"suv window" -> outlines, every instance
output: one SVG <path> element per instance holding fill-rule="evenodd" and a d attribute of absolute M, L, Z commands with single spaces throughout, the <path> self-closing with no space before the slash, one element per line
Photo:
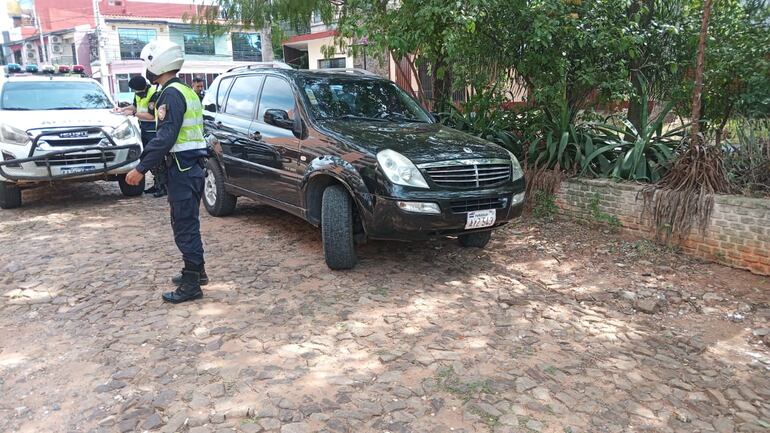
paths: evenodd
<path fill-rule="evenodd" d="M 289 115 L 290 120 L 294 118 L 295 108 L 295 101 L 293 91 L 291 85 L 284 79 L 272 76 L 268 76 L 261 94 L 259 109 L 257 120 L 264 121 L 264 113 L 269 109 L 280 109 L 286 111 Z"/>
<path fill-rule="evenodd" d="M 112 108 L 113 104 L 98 83 L 89 81 L 47 81 L 30 81 L 8 82 L 3 87 L 0 108 L 7 110 L 54 110 L 103 109 Z"/>
<path fill-rule="evenodd" d="M 346 77 L 316 77 L 306 79 L 303 86 L 303 90 L 308 100 L 311 113 L 318 119 L 364 119 L 417 122 L 431 122 L 431 118 L 415 99 L 410 96 L 393 83 L 385 80 L 364 80 Z"/>
<path fill-rule="evenodd" d="M 227 94 L 227 91 L 233 79 L 232 77 L 228 77 L 220 80 L 217 89 L 216 98 L 217 112 L 221 111 L 224 106 L 225 98 Z"/>
<path fill-rule="evenodd" d="M 263 77 L 255 75 L 246 75 L 246 76 L 237 77 L 229 93 L 224 112 L 232 115 L 251 119 L 256 105 L 258 90 L 262 83 Z"/>

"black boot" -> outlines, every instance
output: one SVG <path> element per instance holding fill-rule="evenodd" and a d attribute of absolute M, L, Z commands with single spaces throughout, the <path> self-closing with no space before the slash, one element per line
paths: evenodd
<path fill-rule="evenodd" d="M 157 192 L 158 190 L 157 186 L 155 185 L 153 185 L 153 186 L 145 190 L 144 191 L 145 194 L 153 194 Z"/>
<path fill-rule="evenodd" d="M 202 298 L 203 294 L 200 285 L 200 272 L 185 269 L 182 273 L 181 283 L 177 289 L 172 292 L 167 292 L 162 294 L 163 301 L 175 304 Z"/>
<path fill-rule="evenodd" d="M 157 188 L 157 190 L 153 193 L 153 197 L 157 198 L 162 197 L 167 195 L 167 190 L 165 186 L 161 186 Z"/>
<path fill-rule="evenodd" d="M 204 265 L 201 265 L 200 276 L 200 283 L 199 281 L 200 286 L 204 286 L 209 283 L 209 279 L 206 273 Z M 182 282 L 184 272 L 184 268 L 180 274 L 172 278 L 171 282 L 175 285 L 179 286 Z"/>

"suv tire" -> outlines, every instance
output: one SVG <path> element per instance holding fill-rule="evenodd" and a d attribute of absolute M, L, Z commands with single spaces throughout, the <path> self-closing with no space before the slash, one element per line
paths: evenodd
<path fill-rule="evenodd" d="M 221 168 L 215 159 L 209 159 L 206 165 L 206 176 L 204 179 L 204 188 L 203 199 L 204 205 L 209 214 L 216 217 L 226 216 L 232 214 L 235 209 L 237 201 L 237 196 L 231 194 L 226 191 L 224 183 L 224 175 Z"/>
<path fill-rule="evenodd" d="M 458 237 L 459 244 L 463 247 L 467 247 L 484 248 L 489 242 L 491 238 L 491 231 L 485 231 L 483 232 L 478 232 L 460 235 Z"/>
<path fill-rule="evenodd" d="M 126 174 L 122 174 L 118 176 L 118 183 L 122 194 L 127 197 L 133 197 L 142 195 L 144 191 L 145 187 L 145 178 L 142 178 L 138 185 L 131 185 L 126 182 Z"/>
<path fill-rule="evenodd" d="M 358 263 L 354 245 L 353 202 L 346 189 L 339 185 L 328 186 L 324 191 L 322 201 L 321 224 L 324 256 L 327 266 L 333 270 L 343 270 L 352 268 Z"/>
<path fill-rule="evenodd" d="M 5 182 L 0 182 L 0 208 L 5 209 L 12 209 L 20 207 L 22 203 L 21 189 L 16 185 L 11 183 Z"/>

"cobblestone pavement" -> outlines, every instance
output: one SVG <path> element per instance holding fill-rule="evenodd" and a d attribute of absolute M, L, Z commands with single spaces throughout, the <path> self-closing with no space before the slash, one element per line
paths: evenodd
<path fill-rule="evenodd" d="M 565 222 L 541 223 L 522 222 L 500 231 L 486 251 L 460 249 L 451 239 L 415 244 L 370 242 L 361 249 L 361 265 L 351 272 L 330 272 L 323 263 L 319 232 L 294 217 L 243 200 L 234 216 L 220 219 L 202 217 L 210 283 L 202 301 L 178 306 L 163 305 L 159 297 L 180 265 L 171 237 L 165 201 L 151 198 L 123 199 L 113 184 L 97 183 L 25 191 L 25 208 L 0 214 L 0 432 L 23 432 L 328 432 L 770 432 L 770 279 L 685 258 L 645 242 L 625 241 L 614 234 Z"/>

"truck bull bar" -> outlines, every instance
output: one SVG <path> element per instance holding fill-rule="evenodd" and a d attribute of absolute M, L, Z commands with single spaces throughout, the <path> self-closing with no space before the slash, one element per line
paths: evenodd
<path fill-rule="evenodd" d="M 27 180 L 48 181 L 105 173 L 130 164 L 138 160 L 142 151 L 141 144 L 117 145 L 109 134 L 99 127 L 102 136 L 111 144 L 107 146 L 101 145 L 91 146 L 69 147 L 63 150 L 58 150 L 40 155 L 34 156 L 35 151 L 38 146 L 41 137 L 51 135 L 50 133 L 41 133 L 33 138 L 28 158 L 0 160 L 0 176 L 6 179 L 14 181 L 23 181 Z M 52 171 L 51 159 L 69 154 L 98 151 L 99 161 L 93 163 L 102 167 L 92 169 L 54 175 Z M 7 173 L 8 168 L 20 168 L 22 163 L 33 162 L 37 163 L 43 161 L 47 170 L 47 176 L 33 176 Z M 114 152 L 128 149 L 128 156 L 124 161 L 116 163 L 110 163 L 106 152 Z M 77 128 L 55 130 L 59 134 L 94 131 L 95 127 Z M 96 157 L 96 153 L 91 154 Z"/>

